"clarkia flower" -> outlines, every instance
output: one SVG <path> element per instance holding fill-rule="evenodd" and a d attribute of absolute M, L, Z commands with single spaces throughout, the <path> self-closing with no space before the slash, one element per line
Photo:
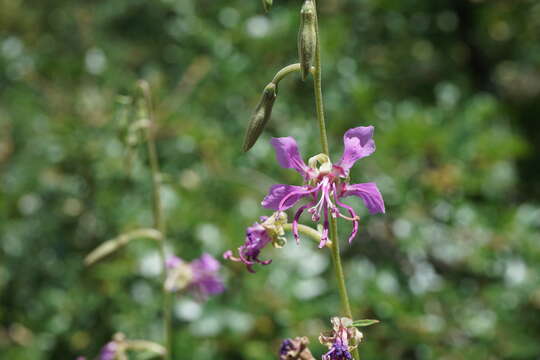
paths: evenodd
<path fill-rule="evenodd" d="M 224 286 L 222 281 L 218 274 L 220 264 L 215 258 L 208 254 L 204 254 L 199 258 L 188 264 L 180 258 L 175 256 L 169 257 L 166 262 L 168 274 L 164 285 L 166 289 L 171 292 L 175 292 L 185 290 L 192 292 L 195 296 L 201 300 L 205 300 L 208 296 L 218 294 L 224 291 Z"/>
<path fill-rule="evenodd" d="M 226 259 L 244 263 L 250 272 L 255 272 L 252 266 L 256 264 L 267 265 L 271 263 L 272 259 L 264 260 L 259 259 L 260 252 L 267 244 L 272 243 L 274 247 L 281 247 L 285 242 L 283 225 L 287 223 L 287 215 L 283 212 L 277 212 L 268 218 L 264 216 L 260 218 L 260 222 L 256 222 L 251 226 L 247 228 L 246 232 L 245 243 L 238 248 L 238 257 L 234 257 L 231 250 L 226 251 L 222 256 Z"/>
<path fill-rule="evenodd" d="M 375 183 L 349 184 L 349 171 L 356 161 L 371 154 L 375 151 L 375 144 L 373 138 L 374 126 L 350 128 L 344 135 L 344 151 L 342 157 L 336 164 L 332 164 L 327 155 L 320 154 L 310 158 L 307 166 L 303 161 L 296 142 L 292 137 L 273 138 L 271 142 L 275 149 L 278 162 L 282 167 L 294 169 L 301 174 L 304 179 L 304 184 L 300 186 L 281 184 L 273 185 L 262 202 L 263 207 L 279 211 L 284 211 L 292 207 L 301 199 L 308 198 L 310 202 L 298 208 L 295 214 L 292 226 L 294 238 L 299 242 L 298 227 L 298 220 L 306 209 L 312 216 L 312 221 L 317 222 L 323 219 L 323 230 L 319 247 L 323 248 L 328 240 L 329 215 L 335 218 L 340 217 L 353 222 L 353 228 L 349 238 L 349 243 L 353 240 L 358 230 L 358 222 L 359 218 L 353 208 L 341 202 L 341 199 L 350 196 L 356 196 L 362 199 L 371 214 L 385 212 L 383 199 Z M 345 209 L 349 215 L 343 214 L 339 208 Z"/>
<path fill-rule="evenodd" d="M 285 339 L 282 343 L 280 347 L 279 356 L 279 360 L 315 360 L 308 347 L 309 341 L 306 337 L 297 337 L 293 339 Z"/>
<path fill-rule="evenodd" d="M 334 329 L 328 334 L 322 334 L 318 337 L 321 344 L 326 345 L 330 350 L 322 356 L 322 360 L 352 360 L 353 358 L 351 352 L 356 348 L 363 338 L 363 334 L 355 327 L 352 326 L 353 323 L 351 319 L 344 317 L 340 318 L 334 316 L 331 320 Z"/>

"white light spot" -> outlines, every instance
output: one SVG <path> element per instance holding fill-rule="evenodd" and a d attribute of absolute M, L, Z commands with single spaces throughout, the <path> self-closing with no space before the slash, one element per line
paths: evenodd
<path fill-rule="evenodd" d="M 162 265 L 161 262 L 161 258 L 158 252 L 152 252 L 142 258 L 139 262 L 139 270 L 142 275 L 148 277 L 155 277 L 161 274 Z"/>
<path fill-rule="evenodd" d="M 399 290 L 399 285 L 395 277 L 390 273 L 386 271 L 381 271 L 377 277 L 376 281 L 377 285 L 381 291 L 382 291 L 389 294 L 394 294 L 398 292 Z"/>
<path fill-rule="evenodd" d="M 18 204 L 19 211 L 23 214 L 28 216 L 36 212 L 41 207 L 42 203 L 41 198 L 36 195 L 31 193 L 23 196 L 19 199 Z"/>
<path fill-rule="evenodd" d="M 395 235 L 399 238 L 405 238 L 409 236 L 411 232 L 412 228 L 412 226 L 410 222 L 406 220 L 402 219 L 397 219 L 393 224 L 393 231 Z"/>
<path fill-rule="evenodd" d="M 527 266 L 522 260 L 518 259 L 514 259 L 506 263 L 505 276 L 505 280 L 507 284 L 512 285 L 518 285 L 522 283 L 526 280 L 527 276 Z"/>
<path fill-rule="evenodd" d="M 218 253 L 221 249 L 221 241 L 220 230 L 216 225 L 212 224 L 200 224 L 196 229 L 196 236 L 205 246 L 209 252 L 214 253 Z"/>
<path fill-rule="evenodd" d="M 191 330 L 194 335 L 206 337 L 215 335 L 219 333 L 222 327 L 220 321 L 215 317 L 207 317 L 192 323 L 190 327 Z"/>
<path fill-rule="evenodd" d="M 4 57 L 12 59 L 18 57 L 22 52 L 23 48 L 23 44 L 18 38 L 14 37 L 10 37 L 8 38 L 2 42 L 1 49 L 2 54 Z"/>
<path fill-rule="evenodd" d="M 226 313 L 225 322 L 232 331 L 236 333 L 246 333 L 252 329 L 254 321 L 252 315 L 246 313 L 235 311 L 230 311 Z"/>
<path fill-rule="evenodd" d="M 87 51 L 85 58 L 85 63 L 87 71 L 92 74 L 97 75 L 102 73 L 105 69 L 107 61 L 105 54 L 101 49 L 97 48 L 92 48 Z"/>
<path fill-rule="evenodd" d="M 322 294 L 326 290 L 327 286 L 325 281 L 321 278 L 311 278 L 313 279 L 302 280 L 298 281 L 294 289 L 294 293 L 297 298 L 303 300 L 307 300 L 313 298 Z"/>
<path fill-rule="evenodd" d="M 187 321 L 193 321 L 199 318 L 202 314 L 202 308 L 200 304 L 192 300 L 184 299 L 185 300 L 180 300 L 175 304 L 174 311 L 175 315 L 180 319 Z"/>
<path fill-rule="evenodd" d="M 270 22 L 266 17 L 262 16 L 254 16 L 248 20 L 246 25 L 248 34 L 256 38 L 263 37 L 269 33 L 270 27 Z"/>
<path fill-rule="evenodd" d="M 328 256 L 324 256 L 327 254 L 322 254 L 322 252 L 313 252 L 308 256 L 306 261 L 299 261 L 298 266 L 299 264 L 299 273 L 304 277 L 312 277 L 320 274 L 327 268 L 329 264 L 329 260 Z"/>
<path fill-rule="evenodd" d="M 133 285 L 131 289 L 131 293 L 135 301 L 141 304 L 146 304 L 151 300 L 153 293 L 152 289 L 148 284 L 147 282 L 143 281 L 138 281 Z"/>

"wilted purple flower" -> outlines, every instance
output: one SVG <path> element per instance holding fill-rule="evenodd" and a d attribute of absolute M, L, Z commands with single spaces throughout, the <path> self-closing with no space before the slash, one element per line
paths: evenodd
<path fill-rule="evenodd" d="M 210 295 L 214 295 L 224 291 L 224 286 L 222 281 L 217 274 L 220 267 L 219 262 L 209 254 L 204 254 L 198 259 L 194 260 L 188 264 L 178 257 L 174 256 L 169 257 L 166 262 L 168 273 L 165 283 L 165 288 L 169 291 L 173 292 L 186 289 L 194 293 L 199 299 L 204 300 Z"/>
<path fill-rule="evenodd" d="M 279 356 L 279 360 L 315 360 L 308 347 L 309 340 L 305 337 L 297 337 L 293 339 L 285 339 L 282 343 L 280 347 Z"/>
<path fill-rule="evenodd" d="M 307 166 L 300 155 L 296 141 L 291 137 L 273 138 L 271 142 L 275 149 L 278 162 L 285 168 L 293 168 L 301 174 L 305 181 L 303 186 L 280 184 L 272 186 L 261 204 L 266 208 L 281 211 L 285 211 L 293 206 L 302 198 L 310 199 L 309 203 L 300 207 L 295 214 L 292 227 L 295 238 L 299 242 L 298 227 L 298 221 L 302 213 L 306 210 L 312 214 L 312 220 L 318 222 L 323 217 L 323 230 L 319 247 L 324 247 L 328 240 L 329 214 L 334 218 L 341 217 L 353 222 L 353 228 L 349 239 L 351 243 L 358 230 L 358 222 L 359 218 L 353 208 L 341 202 L 342 197 L 356 196 L 361 198 L 371 214 L 385 212 L 383 199 L 375 183 L 349 184 L 349 171 L 356 161 L 371 154 L 375 151 L 375 144 L 373 138 L 374 126 L 350 128 L 344 135 L 344 152 L 338 163 L 332 164 L 326 154 L 320 154 L 309 159 Z M 343 215 L 338 207 L 345 209 L 350 216 Z"/>
<path fill-rule="evenodd" d="M 245 243 L 238 248 L 238 257 L 234 257 L 231 250 L 226 251 L 222 256 L 226 259 L 244 263 L 250 272 L 255 272 L 252 266 L 256 264 L 267 265 L 271 263 L 272 259 L 264 260 L 259 259 L 260 252 L 267 244 L 272 243 L 278 248 L 283 241 L 284 230 L 281 226 L 287 222 L 286 214 L 281 212 L 277 212 L 268 218 L 264 216 L 260 218 L 260 223 L 256 222 L 251 226 L 247 228 L 246 232 Z"/>
<path fill-rule="evenodd" d="M 321 334 L 319 338 L 320 343 L 329 347 L 329 351 L 323 355 L 322 360 L 352 360 L 351 351 L 355 349 L 363 338 L 363 334 L 355 327 L 352 326 L 352 320 L 345 317 L 339 318 L 334 316 L 331 320 L 334 329 L 328 334 Z"/>

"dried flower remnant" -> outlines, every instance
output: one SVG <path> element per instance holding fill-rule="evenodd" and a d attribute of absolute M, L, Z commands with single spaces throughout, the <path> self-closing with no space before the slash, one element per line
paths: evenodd
<path fill-rule="evenodd" d="M 247 228 L 246 233 L 245 243 L 238 248 L 238 257 L 234 257 L 231 250 L 226 251 L 222 256 L 226 259 L 244 263 L 250 272 L 255 272 L 252 266 L 256 264 L 267 265 L 271 263 L 272 259 L 264 260 L 259 259 L 260 252 L 267 244 L 271 243 L 275 247 L 282 247 L 286 241 L 284 237 L 285 232 L 282 226 L 287 223 L 287 215 L 283 212 L 277 212 L 269 217 L 260 217 L 260 223 L 256 222 L 251 226 Z"/>
<path fill-rule="evenodd" d="M 164 285 L 167 291 L 174 292 L 185 290 L 191 292 L 200 300 L 206 300 L 211 295 L 215 295 L 224 291 L 224 286 L 222 281 L 218 274 L 220 264 L 215 258 L 208 254 L 203 254 L 200 258 L 195 260 L 188 264 L 179 257 L 172 256 L 167 259 L 167 277 Z"/>
<path fill-rule="evenodd" d="M 296 211 L 292 226 L 294 238 L 299 242 L 298 227 L 298 220 L 305 210 L 312 214 L 312 221 L 319 222 L 323 218 L 323 229 L 319 247 L 324 247 L 328 241 L 329 219 L 329 214 L 335 218 L 339 217 L 353 222 L 353 228 L 348 242 L 353 240 L 358 230 L 358 222 L 359 218 L 353 208 L 341 202 L 342 197 L 356 196 L 362 199 L 371 214 L 385 212 L 383 199 L 375 183 L 349 184 L 349 171 L 356 161 L 371 154 L 375 151 L 375 144 L 373 138 L 374 126 L 350 128 L 344 135 L 344 152 L 338 163 L 332 164 L 327 155 L 320 154 L 310 158 L 306 166 L 300 155 L 296 141 L 292 137 L 272 138 L 272 144 L 275 149 L 278 162 L 285 168 L 293 168 L 304 177 L 304 186 L 280 184 L 271 186 L 268 194 L 261 203 L 263 207 L 279 211 L 284 211 L 290 208 L 303 198 L 307 198 L 311 200 L 308 204 L 302 206 Z M 339 208 L 346 209 L 350 216 L 343 215 Z"/>
<path fill-rule="evenodd" d="M 306 337 L 297 337 L 293 339 L 286 339 L 282 342 L 279 353 L 279 360 L 315 360 L 308 347 L 309 341 Z"/>
<path fill-rule="evenodd" d="M 358 329 L 353 326 L 353 322 L 351 319 L 344 317 L 341 318 L 337 317 L 332 317 L 331 322 L 334 329 L 328 334 L 321 334 L 319 337 L 319 341 L 324 345 L 328 347 L 329 351 L 323 355 L 322 360 L 352 360 L 351 350 L 352 351 L 357 348 L 363 337 L 363 334 Z"/>

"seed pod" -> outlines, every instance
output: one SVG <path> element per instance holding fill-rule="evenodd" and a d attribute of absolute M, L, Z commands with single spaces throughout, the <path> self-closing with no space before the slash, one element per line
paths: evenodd
<path fill-rule="evenodd" d="M 271 116 L 272 108 L 277 95 L 277 89 L 275 83 L 269 83 L 264 90 L 261 99 L 254 112 L 248 125 L 245 136 L 243 147 L 243 151 L 248 152 L 258 139 Z"/>
<path fill-rule="evenodd" d="M 305 1 L 301 9 L 301 19 L 298 40 L 299 61 L 301 65 L 301 76 L 302 80 L 306 80 L 314 61 L 317 43 L 316 22 L 316 10 L 312 0 L 305 0 Z"/>
<path fill-rule="evenodd" d="M 262 0 L 263 5 L 265 12 L 268 12 L 271 8 L 273 4 L 273 0 Z"/>

